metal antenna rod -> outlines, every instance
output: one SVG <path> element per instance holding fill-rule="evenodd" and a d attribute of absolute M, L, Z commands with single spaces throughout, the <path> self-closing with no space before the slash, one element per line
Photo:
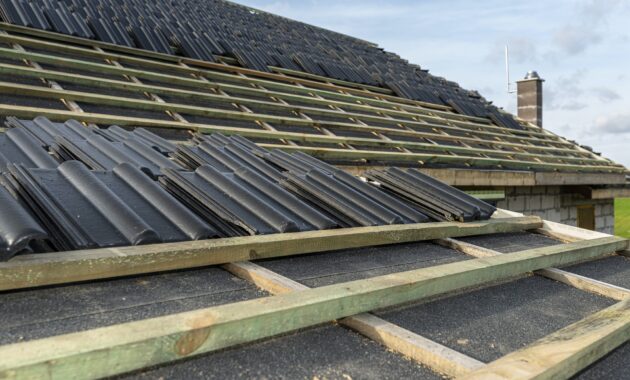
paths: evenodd
<path fill-rule="evenodd" d="M 505 46 L 505 67 L 506 73 L 507 89 L 507 93 L 510 94 L 515 92 L 511 87 L 510 77 L 509 68 L 509 48 L 507 44 Z"/>

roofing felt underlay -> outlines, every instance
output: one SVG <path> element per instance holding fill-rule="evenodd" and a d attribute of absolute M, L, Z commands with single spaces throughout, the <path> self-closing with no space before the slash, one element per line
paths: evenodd
<path fill-rule="evenodd" d="M 206 133 L 217 132 L 242 135 L 264 146 L 304 152 L 334 164 L 477 168 L 538 171 L 623 173 L 625 168 L 545 130 L 525 123 L 518 129 L 503 127 L 492 118 L 480 118 L 459 114 L 451 107 L 414 101 L 365 88 L 357 88 L 345 83 L 331 83 L 327 77 L 304 79 L 293 73 L 268 73 L 231 65 L 191 60 L 168 55 L 153 56 L 146 51 L 118 46 L 0 23 L 0 90 L 0 115 L 33 118 L 42 115 L 58 121 L 73 119 L 86 123 L 127 125 L 161 129 L 160 135 L 177 140 L 187 139 L 191 130 Z"/>
<path fill-rule="evenodd" d="M 101 129 L 95 126 L 84 126 L 73 119 L 58 124 L 40 116 L 33 120 L 7 119 L 8 132 L 0 137 L 12 142 L 19 136 L 18 143 L 5 151 L 6 165 L 1 168 L 6 189 L 0 198 L 1 207 L 8 212 L 0 214 L 0 224 L 15 223 L 13 227 L 0 231 L 4 259 L 26 249 L 33 251 L 68 250 L 204 239 L 221 237 L 319 230 L 347 227 L 420 223 L 430 221 L 426 214 L 437 220 L 459 220 L 488 219 L 495 208 L 445 185 L 432 188 L 433 197 L 417 198 L 402 197 L 395 192 L 385 193 L 377 184 L 364 182 L 334 167 L 300 152 L 291 154 L 262 148 L 240 136 L 198 135 L 182 144 L 176 145 L 144 129 L 126 130 L 116 126 Z M 407 183 L 407 190 L 423 185 Z"/>
<path fill-rule="evenodd" d="M 236 59 L 242 66 L 262 71 L 271 71 L 273 67 L 295 70 L 345 81 L 381 87 L 407 98 L 451 106 L 464 114 L 483 117 L 493 116 L 500 125 L 517 129 L 523 128 L 510 116 L 504 115 L 475 92 L 464 90 L 456 83 L 434 76 L 394 54 L 383 50 L 374 44 L 358 39 L 221 0 L 206 1 L 86 0 L 77 1 L 3 0 L 0 5 L 4 21 L 31 27 L 169 54 L 178 54 L 207 61 L 215 61 L 216 56 L 228 56 Z"/>

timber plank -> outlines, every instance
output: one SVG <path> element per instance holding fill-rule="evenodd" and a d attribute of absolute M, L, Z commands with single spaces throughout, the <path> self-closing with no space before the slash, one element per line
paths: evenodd
<path fill-rule="evenodd" d="M 617 300 L 623 300 L 630 297 L 630 290 L 608 283 L 559 269 L 553 268 L 545 268 L 535 272 L 535 274 L 569 285 L 581 290 L 588 291 L 599 295 Z M 435 240 L 437 244 L 457 250 L 465 254 L 475 257 L 488 257 L 500 255 L 504 253 L 451 238 Z"/>
<path fill-rule="evenodd" d="M 351 248 L 392 244 L 436 239 L 446 237 L 457 237 L 484 234 L 521 231 L 540 227 L 542 223 L 539 217 L 518 218 L 466 223 L 445 222 L 354 228 L 241 237 L 189 242 L 158 244 L 154 245 L 86 250 L 38 254 L 18 255 L 8 262 L 0 263 L 0 290 L 6 290 L 74 282 L 213 265 L 242 261 Z"/>
<path fill-rule="evenodd" d="M 248 137 L 276 138 L 297 141 L 310 141 L 331 142 L 331 139 L 340 142 L 349 142 L 356 139 L 344 138 L 335 136 L 317 135 L 230 127 L 162 120 L 121 116 L 116 115 L 58 110 L 0 104 L 0 115 L 32 118 L 43 116 L 55 121 L 64 121 L 71 119 L 90 123 L 126 125 L 162 128 L 194 130 L 203 133 L 213 133 L 218 132 L 230 135 L 236 134 Z M 553 164 L 535 161 L 506 160 L 480 157 L 456 156 L 441 154 L 406 153 L 402 152 L 357 150 L 319 148 L 271 144 L 258 144 L 263 147 L 290 150 L 300 150 L 317 157 L 328 159 L 346 159 L 355 160 L 359 159 L 388 160 L 408 162 L 453 163 L 484 166 L 497 166 L 503 163 L 518 168 L 541 168 L 558 170 L 562 169 L 571 170 L 585 170 L 597 172 L 624 172 L 625 168 L 619 166 L 559 164 Z M 358 128 L 369 128 L 363 126 L 353 125 Z M 379 141 L 384 144 L 388 142 L 384 140 Z"/>
<path fill-rule="evenodd" d="M 237 120 L 260 121 L 270 122 L 278 125 L 321 126 L 343 129 L 373 131 L 368 125 L 360 126 L 350 123 L 324 122 L 316 120 L 243 112 L 173 103 L 161 102 L 139 99 L 82 92 L 47 88 L 37 86 L 0 82 L 0 92 L 21 95 L 27 95 L 72 101 L 78 101 L 100 105 L 109 105 L 127 108 L 171 112 L 178 112 L 195 115 L 216 117 Z M 538 158 L 546 160 L 558 160 L 559 162 L 600 163 L 601 160 L 579 157 L 557 156 L 553 154 L 543 154 L 512 152 L 507 152 L 498 150 L 453 146 L 442 146 L 428 143 L 365 138 L 334 137 L 324 140 L 335 144 L 341 142 L 367 146 L 384 146 L 417 148 L 433 151 L 469 154 L 487 154 L 508 157 L 510 162 L 515 158 Z M 247 104 L 253 102 L 246 99 L 218 95 L 206 94 L 206 97 L 230 103 L 242 103 Z M 380 119 L 357 115 L 340 113 L 330 110 L 335 116 L 350 117 L 361 117 L 365 119 Z M 304 140 L 309 141 L 313 139 L 323 140 L 321 134 L 302 134 Z M 284 105 L 293 111 L 313 113 L 309 109 Z M 408 124 L 423 124 L 418 122 L 397 121 L 393 119 L 383 119 L 390 122 Z M 131 88 L 130 83 L 122 82 L 121 87 Z M 267 105 L 276 103 L 254 101 Z M 143 91 L 150 91 L 152 86 L 147 86 Z M 42 77 L 37 70 L 33 73 L 38 77 Z M 452 140 L 462 140 L 453 136 Z M 0 63 L 0 72 L 4 69 Z M 379 128 L 381 132 L 388 128 Z M 397 134 L 395 129 L 392 133 Z"/>
<path fill-rule="evenodd" d="M 110 59 L 160 69 L 182 71 L 183 74 L 194 74 L 213 79 L 225 79 L 241 81 L 247 85 L 256 84 L 286 92 L 307 95 L 314 92 L 321 96 L 355 103 L 359 101 L 366 104 L 391 108 L 392 104 L 403 108 L 404 105 L 337 92 L 319 90 L 275 82 L 244 77 L 210 71 L 199 70 L 187 67 L 98 52 L 94 50 L 80 49 L 59 44 L 57 47 L 63 50 L 70 49 L 72 53 L 86 54 L 104 59 Z M 244 91 L 245 87 L 237 85 L 233 86 L 215 83 L 205 83 L 197 79 L 190 78 L 134 69 L 109 67 L 103 64 L 36 53 L 15 51 L 10 49 L 0 48 L 0 55 L 20 59 L 27 59 L 42 63 L 58 64 L 96 72 L 100 71 L 118 75 L 131 75 L 137 77 L 176 83 L 202 88 L 216 88 L 220 86 L 234 90 Z M 562 140 L 557 136 L 543 132 L 527 131 L 516 130 L 488 124 L 481 124 L 449 119 L 454 113 L 444 113 L 449 122 L 455 126 L 440 125 L 441 128 L 457 130 L 500 137 L 508 139 L 540 141 L 545 140 L 552 143 L 561 145 L 574 146 L 574 144 Z M 45 48 L 47 44 L 41 41 L 12 36 L 0 35 L 0 41 L 16 42 Z M 414 115 L 423 118 L 444 121 L 444 119 L 432 115 L 438 111 L 409 106 Z M 249 88 L 249 92 L 261 93 L 261 90 Z M 422 111 L 431 115 L 425 115 Z"/>
<path fill-rule="evenodd" d="M 423 364 L 436 372 L 450 376 L 457 376 L 465 374 L 482 367 L 484 363 L 460 353 L 436 342 L 430 340 L 369 313 L 363 313 L 342 319 L 338 322 L 366 336 L 392 350 Z M 310 289 L 304 285 L 251 262 L 227 263 L 223 268 L 231 273 L 256 285 L 260 288 L 273 294 L 282 294 Z"/>
<path fill-rule="evenodd" d="M 71 334 L 0 347 L 0 377 L 8 379 L 19 378 L 56 378 L 73 379 L 105 377 L 261 339 L 372 310 L 379 309 L 519 275 L 527 272 L 552 266 L 564 265 L 627 248 L 628 242 L 616 236 L 536 249 L 487 258 L 475 259 L 307 290 L 176 314 L 168 316 L 132 322 Z"/>
<path fill-rule="evenodd" d="M 523 349 L 507 355 L 470 374 L 460 377 L 464 379 L 550 379 L 569 378 L 630 339 L 630 298 L 616 304 L 543 338 Z"/>

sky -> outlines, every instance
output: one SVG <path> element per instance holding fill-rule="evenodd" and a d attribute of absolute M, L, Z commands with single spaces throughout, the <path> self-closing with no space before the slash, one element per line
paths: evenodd
<path fill-rule="evenodd" d="M 515 88 L 514 81 L 523 78 L 529 70 L 536 70 L 544 80 L 543 127 L 571 140 L 575 140 L 630 168 L 630 1 L 618 0 L 573 1 L 564 0 L 542 1 L 511 1 L 479 0 L 420 1 L 400 0 L 386 1 L 364 0 L 235 0 L 239 3 L 370 41 L 428 70 L 433 74 L 458 82 L 464 88 L 477 90 L 488 100 L 512 113 L 516 113 L 516 94 L 508 94 L 504 52 L 505 44 L 509 46 L 511 87 Z"/>

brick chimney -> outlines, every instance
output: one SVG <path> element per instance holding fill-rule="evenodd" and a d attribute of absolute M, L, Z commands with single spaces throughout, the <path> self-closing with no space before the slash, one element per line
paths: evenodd
<path fill-rule="evenodd" d="M 541 127 L 542 127 L 542 104 L 543 100 L 542 87 L 544 80 L 540 78 L 536 71 L 529 71 L 524 79 L 517 81 L 517 101 L 518 117 Z"/>

